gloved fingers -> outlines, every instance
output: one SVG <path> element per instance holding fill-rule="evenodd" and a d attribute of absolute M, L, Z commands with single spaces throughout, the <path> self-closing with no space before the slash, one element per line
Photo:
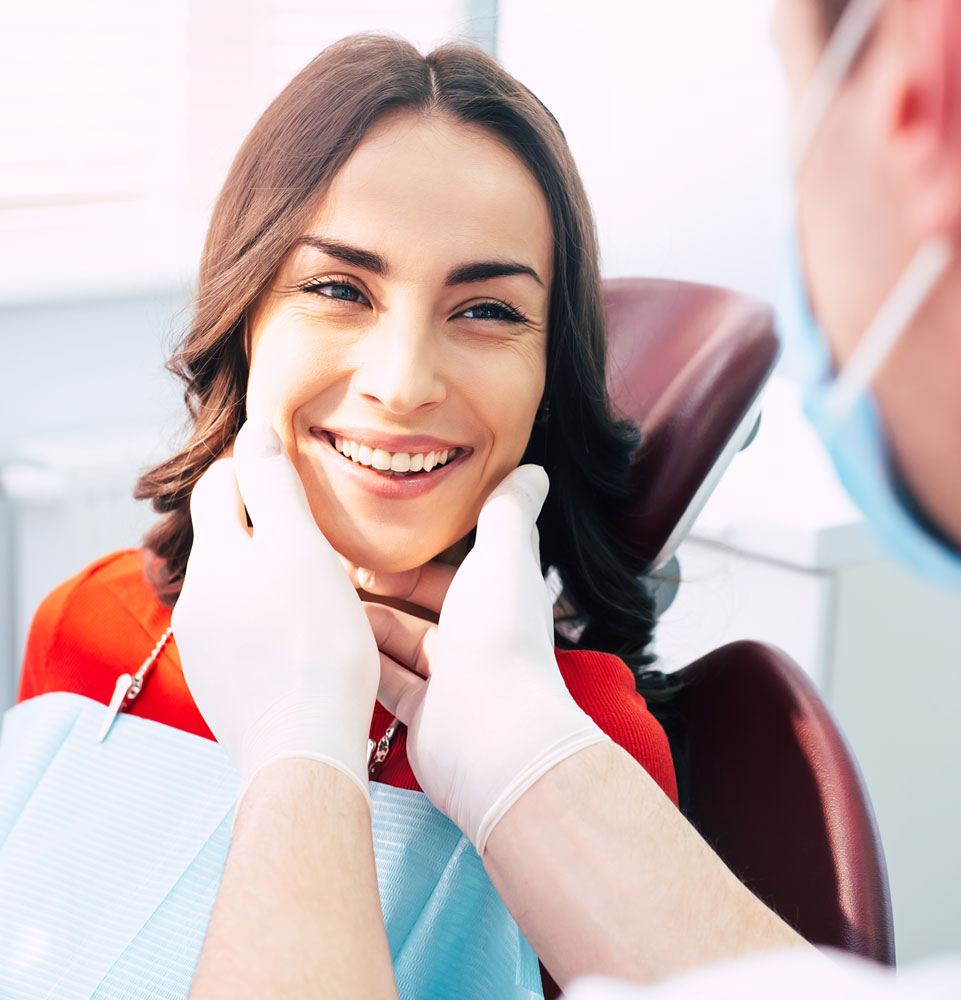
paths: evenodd
<path fill-rule="evenodd" d="M 518 545 L 535 546 L 534 529 L 548 491 L 549 485 L 547 474 L 541 466 L 527 464 L 512 470 L 487 498 L 479 514 L 475 548 L 502 550 L 506 548 L 516 551 Z"/>
<path fill-rule="evenodd" d="M 407 668 L 425 678 L 430 676 L 430 659 L 437 627 L 413 615 L 388 606 L 370 602 L 362 602 L 379 650 Z"/>
<path fill-rule="evenodd" d="M 395 573 L 373 572 L 361 567 L 355 567 L 356 572 L 352 577 L 362 589 L 371 594 L 398 598 L 439 614 L 448 590 L 456 572 L 456 567 L 433 561 L 409 571 Z"/>
<path fill-rule="evenodd" d="M 242 426 L 236 437 L 234 449 L 234 463 L 240 491 L 256 533 L 264 532 L 272 536 L 307 530 L 319 534 L 300 477 L 285 451 L 277 434 L 267 421 L 251 420 Z"/>
<path fill-rule="evenodd" d="M 545 580 L 540 597 L 539 604 L 550 641 L 553 645 L 555 632 L 554 623 L 554 606 Z M 531 548 L 538 569 L 541 565 L 538 528 L 535 522 L 531 531 Z"/>
<path fill-rule="evenodd" d="M 338 552 L 334 552 L 355 589 L 360 586 L 357 579 L 358 569 L 357 565 L 347 558 Z"/>
<path fill-rule="evenodd" d="M 213 462 L 203 474 L 194 487 L 190 499 L 190 511 L 194 537 L 192 551 L 205 551 L 209 548 L 216 550 L 221 546 L 248 540 L 247 519 L 236 477 L 233 458 L 224 458 Z"/>
<path fill-rule="evenodd" d="M 381 671 L 377 700 L 390 712 L 401 720 L 406 725 L 410 725 L 412 719 L 424 698 L 427 688 L 426 680 L 382 653 L 380 657 Z"/>

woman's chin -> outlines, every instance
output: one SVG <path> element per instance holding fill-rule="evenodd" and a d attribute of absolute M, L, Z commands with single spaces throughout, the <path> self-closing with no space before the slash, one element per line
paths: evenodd
<path fill-rule="evenodd" d="M 458 565 L 469 550 L 471 535 L 441 545 L 437 543 L 429 546 L 408 544 L 398 545 L 383 544 L 375 546 L 346 542 L 339 545 L 334 542 L 334 548 L 345 558 L 357 566 L 374 572 L 387 573 L 399 573 L 418 568 L 434 559 L 453 565 Z"/>
<path fill-rule="evenodd" d="M 434 558 L 439 553 L 430 549 L 415 549 L 410 547 L 394 551 L 382 547 L 374 548 L 367 546 L 351 544 L 333 545 L 339 554 L 357 566 L 379 573 L 401 573 L 417 568 Z"/>

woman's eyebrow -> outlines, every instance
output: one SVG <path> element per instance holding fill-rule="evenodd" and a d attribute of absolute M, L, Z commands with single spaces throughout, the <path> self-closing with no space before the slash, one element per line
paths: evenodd
<path fill-rule="evenodd" d="M 322 237 L 309 235 L 300 238 L 294 246 L 305 245 L 322 252 L 346 264 L 359 267 L 381 276 L 386 276 L 389 272 L 389 267 L 385 258 L 375 252 L 353 247 L 343 243 Z"/>
<path fill-rule="evenodd" d="M 353 246 L 321 236 L 310 235 L 299 238 L 296 245 L 309 246 L 347 264 L 360 267 L 380 276 L 387 276 L 390 270 L 387 260 L 378 253 Z M 445 282 L 447 286 L 478 282 L 504 276 L 528 275 L 543 287 L 543 282 L 535 270 L 527 265 L 512 261 L 489 260 L 473 262 L 457 266 L 449 272 Z"/>
<path fill-rule="evenodd" d="M 448 286 L 481 281 L 503 276 L 520 275 L 529 275 L 543 287 L 543 283 L 535 270 L 528 266 L 520 263 L 508 261 L 481 261 L 462 265 L 454 269 L 449 273 L 445 283 Z"/>

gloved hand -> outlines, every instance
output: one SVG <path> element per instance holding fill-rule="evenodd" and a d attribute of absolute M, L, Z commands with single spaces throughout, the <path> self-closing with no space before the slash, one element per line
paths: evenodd
<path fill-rule="evenodd" d="M 574 702 L 559 671 L 554 654 L 552 605 L 540 570 L 537 519 L 548 489 L 547 475 L 540 466 L 518 467 L 493 491 L 480 512 L 474 547 L 457 570 L 432 563 L 406 574 L 374 574 L 358 569 L 357 580 L 368 593 L 400 597 L 440 613 L 437 627 L 403 611 L 373 603 L 364 604 L 381 652 L 380 702 L 408 725 L 407 754 L 414 774 L 428 798 L 468 836 L 482 857 L 490 832 L 508 810 L 545 772 L 573 753 L 609 738 Z"/>
<path fill-rule="evenodd" d="M 267 763 L 283 757 L 308 757 L 334 765 L 355 781 L 370 803 L 366 761 L 367 741 L 380 670 L 377 647 L 360 600 L 340 560 L 314 522 L 300 479 L 273 429 L 266 423 L 245 424 L 238 434 L 232 457 L 215 462 L 196 485 L 191 502 L 194 539 L 183 588 L 171 618 L 187 684 L 203 717 L 240 772 L 243 794 L 254 775 Z M 244 512 L 245 503 L 254 527 L 251 535 Z"/>

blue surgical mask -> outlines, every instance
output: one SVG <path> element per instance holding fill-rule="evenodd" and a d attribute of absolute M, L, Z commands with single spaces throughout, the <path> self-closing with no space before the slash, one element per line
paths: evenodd
<path fill-rule="evenodd" d="M 873 378 L 945 272 L 954 254 L 948 239 L 932 238 L 923 243 L 880 307 L 841 371 L 835 376 L 825 337 L 809 307 L 801 261 L 796 245 L 793 252 L 793 321 L 789 327 L 795 335 L 805 412 L 829 452 L 843 486 L 863 512 L 881 543 L 890 553 L 930 581 L 945 587 L 961 589 L 961 554 L 933 529 L 923 524 L 920 507 L 899 480 L 886 442 L 878 408 L 870 390 Z M 800 168 L 823 117 L 875 22 L 885 0 L 852 0 L 833 34 L 796 113 L 793 131 L 792 156 L 795 172 Z"/>
<path fill-rule="evenodd" d="M 885 439 L 876 403 L 866 387 L 856 395 L 845 409 L 839 409 L 837 392 L 845 385 L 841 376 L 835 378 L 825 339 L 808 307 L 799 255 L 795 252 L 795 276 L 793 284 L 796 295 L 790 326 L 795 337 L 804 410 L 830 455 L 843 486 L 865 515 L 875 535 L 886 550 L 931 582 L 946 587 L 961 589 L 961 555 L 924 526 L 916 513 L 918 507 L 897 477 Z"/>

